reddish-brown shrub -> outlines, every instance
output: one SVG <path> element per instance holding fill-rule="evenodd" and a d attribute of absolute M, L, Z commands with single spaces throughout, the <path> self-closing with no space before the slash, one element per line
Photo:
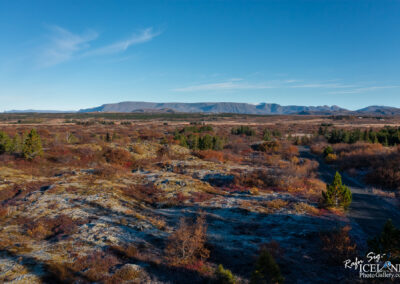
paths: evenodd
<path fill-rule="evenodd" d="M 165 249 L 165 253 L 170 262 L 175 265 L 189 265 L 194 263 L 198 260 L 208 259 L 209 255 L 209 250 L 205 248 L 207 226 L 206 225 L 205 217 L 201 214 L 194 223 L 183 218 L 180 219 L 179 226 L 176 231 L 172 233 L 168 239 L 168 243 Z"/>
<path fill-rule="evenodd" d="M 58 239 L 62 238 L 63 236 L 67 236 L 73 234 L 79 226 L 85 223 L 85 221 L 80 219 L 73 219 L 66 215 L 62 214 L 53 218 L 43 217 L 33 221 L 25 224 L 26 233 L 30 236 L 36 239 L 44 239 L 52 237 L 56 237 Z"/>
<path fill-rule="evenodd" d="M 322 249 L 329 257 L 332 262 L 337 263 L 343 263 L 344 260 L 351 258 L 355 256 L 357 252 L 357 246 L 355 242 L 351 238 L 349 234 L 351 227 L 349 226 L 345 226 L 339 229 L 321 234 L 322 245 Z"/>
<path fill-rule="evenodd" d="M 297 147 L 293 145 L 287 143 L 283 145 L 281 149 L 281 155 L 284 159 L 289 160 L 294 157 L 299 155 L 299 152 Z"/>
<path fill-rule="evenodd" d="M 192 202 L 197 203 L 202 202 L 208 200 L 213 197 L 212 195 L 204 192 L 194 192 L 192 195 Z"/>
<path fill-rule="evenodd" d="M 276 172 L 268 170 L 253 170 L 255 171 L 247 172 L 242 172 L 234 173 L 234 184 L 240 186 L 250 187 L 265 188 L 278 185 L 279 177 L 279 176 Z"/>
<path fill-rule="evenodd" d="M 285 251 L 276 240 L 271 240 L 270 242 L 263 244 L 260 247 L 260 249 L 266 249 L 275 259 L 278 258 L 283 257 Z"/>
<path fill-rule="evenodd" d="M 71 266 L 72 270 L 77 272 L 81 272 L 90 281 L 99 281 L 105 278 L 106 274 L 110 271 L 110 269 L 120 263 L 117 257 L 111 254 L 107 254 L 103 252 L 99 251 L 94 251 L 93 253 L 83 256 L 78 257 Z"/>
<path fill-rule="evenodd" d="M 203 151 L 198 151 L 194 153 L 196 156 L 202 159 L 215 162 L 224 162 L 224 155 L 222 152 L 211 150 L 201 150 Z"/>
<path fill-rule="evenodd" d="M 11 199 L 17 195 L 19 191 L 18 187 L 15 185 L 13 186 L 9 186 L 0 190 L 0 202 L 5 201 L 9 199 Z"/>
<path fill-rule="evenodd" d="M 130 185 L 122 189 L 123 194 L 130 197 L 134 198 L 137 200 L 143 201 L 147 203 L 152 204 L 158 201 L 158 191 L 156 187 L 153 184 L 149 183 L 150 184 L 134 185 Z"/>
<path fill-rule="evenodd" d="M 132 156 L 129 151 L 119 148 L 107 148 L 103 150 L 103 156 L 104 156 L 107 163 L 114 164 L 127 167 L 131 167 L 133 163 L 133 159 Z"/>
<path fill-rule="evenodd" d="M 176 196 L 176 200 L 181 203 L 182 203 L 189 199 L 189 197 L 185 195 L 181 192 L 178 192 Z"/>

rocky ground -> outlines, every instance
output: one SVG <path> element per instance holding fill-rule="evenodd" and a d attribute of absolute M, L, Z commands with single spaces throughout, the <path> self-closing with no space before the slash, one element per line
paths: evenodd
<path fill-rule="evenodd" d="M 353 276 L 346 273 L 340 265 L 329 265 L 329 260 L 322 248 L 320 234 L 348 224 L 352 227 L 351 234 L 362 249 L 367 237 L 357 223 L 343 214 L 320 209 L 316 201 L 296 192 L 285 191 L 274 188 L 235 187 L 232 183 L 237 172 L 251 171 L 257 168 L 243 163 L 207 161 L 192 155 L 188 149 L 173 145 L 171 157 L 179 155 L 179 159 L 172 158 L 151 167 L 146 166 L 114 173 L 100 172 L 95 168 L 60 167 L 54 176 L 34 176 L 16 168 L 4 167 L 0 168 L 0 192 L 2 196 L 2 212 L 0 232 L 0 281 L 16 283 L 96 282 L 115 283 L 182 283 L 211 281 L 213 269 L 219 264 L 231 270 L 240 282 L 246 283 L 249 279 L 260 245 L 273 244 L 277 253 L 276 258 L 287 283 L 331 283 L 335 281 L 352 281 Z M 210 250 L 210 257 L 203 268 L 171 267 L 164 259 L 164 250 L 168 237 L 176 228 L 180 217 L 190 218 L 204 213 L 207 223 L 207 246 Z M 140 154 L 132 152 L 133 157 L 152 159 L 158 146 L 144 144 Z M 257 166 L 266 171 L 278 170 L 273 167 Z M 76 279 L 70 279 L 71 270 Z M 321 182 L 319 190 L 324 190 Z"/>

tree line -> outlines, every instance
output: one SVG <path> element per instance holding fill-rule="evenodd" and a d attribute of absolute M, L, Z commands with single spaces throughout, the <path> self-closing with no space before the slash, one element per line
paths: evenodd
<path fill-rule="evenodd" d="M 31 160 L 38 156 L 43 156 L 43 151 L 41 139 L 39 135 L 35 129 L 33 129 L 22 136 L 18 133 L 11 137 L 6 133 L 0 130 L 0 154 L 5 154 L 5 153 L 9 154 L 18 155 L 28 160 Z"/>
<path fill-rule="evenodd" d="M 318 133 L 326 138 L 328 142 L 332 144 L 339 143 L 346 143 L 351 144 L 360 141 L 371 143 L 379 143 L 385 146 L 394 146 L 400 144 L 400 126 L 399 128 L 387 126 L 379 130 L 367 129 L 363 131 L 359 129 L 353 129 L 349 130 L 343 129 L 332 129 L 330 130 L 326 127 L 320 127 Z"/>
<path fill-rule="evenodd" d="M 204 125 L 199 127 L 197 126 L 189 126 L 185 127 L 180 130 L 176 130 L 174 134 L 174 140 L 178 141 L 179 145 L 188 148 L 192 150 L 222 150 L 225 143 L 224 139 L 216 135 L 210 134 L 213 130 L 212 126 L 208 125 Z"/>

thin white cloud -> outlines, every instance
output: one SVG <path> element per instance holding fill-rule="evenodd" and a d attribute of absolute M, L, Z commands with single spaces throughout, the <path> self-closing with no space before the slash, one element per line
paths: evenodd
<path fill-rule="evenodd" d="M 154 32 L 152 28 L 147 28 L 131 36 L 130 38 L 101 47 L 96 48 L 92 48 L 91 43 L 98 38 L 99 35 L 96 31 L 88 30 L 81 34 L 77 34 L 58 26 L 49 26 L 50 33 L 47 45 L 43 47 L 38 57 L 38 65 L 41 67 L 50 67 L 70 60 L 76 58 L 81 58 L 89 56 L 97 56 L 110 54 L 121 53 L 125 51 L 130 47 L 134 45 L 144 43 L 149 41 L 160 34 L 160 32 Z"/>
<path fill-rule="evenodd" d="M 51 32 L 49 44 L 44 48 L 39 57 L 39 66 L 46 67 L 52 66 L 69 60 L 77 54 L 83 50 L 90 48 L 90 42 L 96 39 L 98 36 L 97 31 L 89 30 L 82 34 L 75 34 L 65 29 L 58 26 L 50 26 L 49 28 Z"/>
<path fill-rule="evenodd" d="M 230 79 L 232 80 L 217 83 L 205 84 L 201 84 L 195 85 L 179 88 L 173 89 L 173 91 L 182 92 L 205 91 L 209 91 L 230 90 L 240 90 L 261 89 L 265 89 L 272 88 L 274 87 L 267 84 L 257 84 L 251 83 L 241 82 L 242 79 Z"/>
<path fill-rule="evenodd" d="M 259 83 L 239 82 L 236 81 L 242 81 L 242 79 L 232 79 L 224 82 L 204 84 L 195 85 L 179 88 L 174 89 L 174 91 L 180 91 L 178 92 L 187 91 L 212 91 L 223 90 L 246 89 L 260 89 L 283 88 L 342 88 L 346 88 L 355 87 L 352 85 L 345 85 L 338 83 L 315 83 L 293 84 L 295 83 L 304 82 L 301 80 L 295 79 L 277 80 Z"/>
<path fill-rule="evenodd" d="M 155 32 L 154 33 L 153 28 L 148 28 L 143 30 L 138 33 L 132 35 L 130 38 L 102 47 L 87 52 L 85 55 L 101 55 L 112 54 L 122 52 L 127 50 L 130 46 L 139 44 L 147 42 L 151 40 L 157 36 L 160 35 L 160 32 Z"/>
<path fill-rule="evenodd" d="M 341 88 L 348 88 L 357 87 L 353 85 L 346 85 L 338 83 L 306 83 L 308 84 L 294 85 L 288 87 L 293 88 L 330 88 L 334 89 Z"/>
<path fill-rule="evenodd" d="M 400 86 L 392 85 L 388 85 L 390 86 L 375 86 L 363 87 L 346 90 L 341 90 L 329 92 L 331 94 L 347 94 L 362 93 L 376 90 L 385 89 L 399 88 Z"/>
<path fill-rule="evenodd" d="M 327 94 L 343 94 L 360 93 L 382 89 L 397 88 L 400 86 L 391 85 L 387 86 L 363 86 L 360 84 L 349 84 L 325 82 L 312 83 L 308 83 L 301 80 L 288 79 L 254 83 L 244 81 L 243 79 L 231 79 L 226 81 L 215 83 L 200 84 L 177 88 L 173 89 L 173 91 L 182 92 L 211 91 L 236 90 L 249 90 L 272 89 L 286 89 L 284 88 L 295 89 L 297 88 L 302 89 L 306 88 L 313 89 L 325 89 L 332 90 Z M 299 82 L 303 82 L 303 84 L 298 84 Z"/>
<path fill-rule="evenodd" d="M 296 83 L 303 82 L 303 80 L 293 79 L 288 79 L 283 81 L 285 82 L 283 83 L 290 83 L 288 84 L 292 83 Z"/>

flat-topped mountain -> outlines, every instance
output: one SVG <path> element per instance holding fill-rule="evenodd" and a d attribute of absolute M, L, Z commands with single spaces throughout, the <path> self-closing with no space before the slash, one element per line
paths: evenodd
<path fill-rule="evenodd" d="M 132 101 L 106 104 L 96 107 L 78 110 L 81 113 L 100 112 L 127 113 L 133 112 L 138 113 L 223 113 L 244 114 L 267 115 L 347 115 L 376 115 L 380 116 L 391 115 L 400 115 L 400 108 L 385 106 L 370 106 L 357 110 L 351 111 L 336 105 L 330 106 L 307 106 L 291 105 L 285 106 L 273 103 L 262 103 L 256 104 L 228 102 L 214 102 L 182 103 L 177 102 L 163 103 Z M 71 113 L 76 111 L 39 110 L 28 109 L 30 110 L 15 110 L 5 111 L 5 113 Z"/>
<path fill-rule="evenodd" d="M 105 104 L 98 107 L 79 110 L 79 112 L 149 112 L 153 111 L 156 112 L 168 110 L 177 112 L 198 113 L 226 113 L 249 114 L 298 114 L 303 113 L 322 114 L 345 113 L 350 111 L 336 106 L 299 106 L 293 105 L 287 106 L 283 106 L 276 104 L 263 103 L 257 104 L 226 102 L 215 102 L 193 103 L 164 103 L 142 102 L 119 102 L 121 103 Z"/>

